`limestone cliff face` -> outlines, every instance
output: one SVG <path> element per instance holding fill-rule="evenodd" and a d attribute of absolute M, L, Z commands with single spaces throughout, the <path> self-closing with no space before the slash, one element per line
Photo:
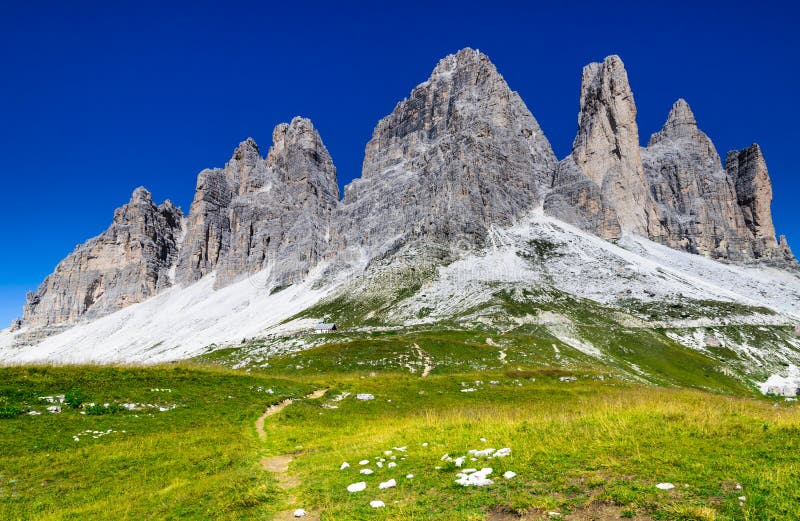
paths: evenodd
<path fill-rule="evenodd" d="M 746 225 L 738 203 L 734 183 L 722 167 L 720 158 L 711 140 L 699 129 L 693 113 L 686 102 L 681 99 L 674 104 L 662 129 L 652 136 L 647 147 L 642 150 L 643 165 L 665 234 L 653 238 L 669 246 L 714 258 L 741 261 L 752 258 L 752 234 Z"/>
<path fill-rule="evenodd" d="M 609 56 L 601 63 L 592 63 L 583 68 L 578 129 L 570 156 L 560 163 L 555 173 L 553 190 L 545 204 L 546 211 L 556 216 L 572 222 L 605 238 L 616 238 L 622 233 L 633 233 L 645 236 L 658 236 L 663 233 L 644 173 L 641 159 L 635 103 L 624 65 L 618 56 Z"/>
<path fill-rule="evenodd" d="M 448 250 L 483 246 L 492 225 L 508 225 L 541 202 L 550 184 L 556 159 L 549 143 L 535 119 L 516 92 L 512 91 L 487 57 L 478 50 L 466 49 L 441 60 L 428 80 L 415 88 L 407 99 L 399 103 L 392 113 L 379 122 L 366 149 L 362 177 L 348 186 L 336 220 L 341 249 L 360 252 L 370 258 L 383 256 L 417 244 L 417 254 L 447 255 Z"/>
<path fill-rule="evenodd" d="M 273 144 L 265 159 L 261 157 L 256 143 L 251 139 L 241 143 L 224 169 L 206 170 L 200 173 L 194 200 L 189 214 L 187 237 L 177 266 L 177 281 L 184 284 L 193 282 L 213 271 L 217 272 L 216 286 L 220 287 L 238 278 L 271 267 L 270 282 L 275 286 L 290 284 L 302 278 L 319 260 L 327 247 L 331 215 L 339 199 L 335 167 L 318 133 L 309 120 L 295 117 L 291 123 L 278 125 L 273 132 Z"/>
<path fill-rule="evenodd" d="M 168 200 L 156 207 L 150 193 L 142 187 L 133 192 L 129 203 L 116 210 L 112 224 L 105 232 L 81 245 L 57 265 L 55 271 L 45 279 L 36 292 L 28 293 L 22 324 L 34 327 L 50 326 L 74 323 L 80 320 L 98 317 L 149 298 L 172 283 L 172 269 L 176 261 L 182 232 L 183 213 Z"/>
<path fill-rule="evenodd" d="M 772 186 L 763 154 L 758 144 L 754 144 L 742 150 L 728 152 L 726 159 L 726 170 L 735 188 L 737 200 L 742 212 L 745 225 L 752 235 L 752 252 L 754 258 L 781 263 L 786 262 L 796 265 L 796 261 L 784 237 L 777 238 L 771 215 Z"/>

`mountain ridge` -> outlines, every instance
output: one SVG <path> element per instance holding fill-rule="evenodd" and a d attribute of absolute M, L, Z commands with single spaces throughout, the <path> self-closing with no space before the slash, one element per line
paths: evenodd
<path fill-rule="evenodd" d="M 341 200 L 333 161 L 310 120 L 298 117 L 275 127 L 272 145 L 264 158 L 251 137 L 239 144 L 224 168 L 206 169 L 199 173 L 194 200 L 187 217 L 171 205 L 164 210 L 171 225 L 148 231 L 148 240 L 160 246 L 155 260 L 142 261 L 151 270 L 119 277 L 116 270 L 117 253 L 103 250 L 101 266 L 71 267 L 73 252 L 27 301 L 23 318 L 14 328 L 65 327 L 103 316 L 151 297 L 174 285 L 186 287 L 214 274 L 213 291 L 267 271 L 262 290 L 270 293 L 304 281 L 314 269 L 324 265 L 323 281 L 356 276 L 375 265 L 447 265 L 467 253 L 491 247 L 495 230 L 513 226 L 537 210 L 605 239 L 618 240 L 632 233 L 679 250 L 738 264 L 762 263 L 795 270 L 797 265 L 785 238 L 776 238 L 770 210 L 772 187 L 763 154 L 757 145 L 728 153 L 724 167 L 711 140 L 700 130 L 689 105 L 681 98 L 674 104 L 662 129 L 654 133 L 646 147 L 640 146 L 633 94 L 622 59 L 614 55 L 583 68 L 578 129 L 571 153 L 559 162 L 537 121 L 518 94 L 511 89 L 486 55 L 469 47 L 440 60 L 429 77 L 379 122 L 366 148 L 362 176 L 346 186 Z M 122 293 L 112 304 L 104 304 L 100 296 Z M 72 272 L 86 273 L 84 282 L 72 284 Z M 115 228 L 85 243 L 89 246 Z"/>

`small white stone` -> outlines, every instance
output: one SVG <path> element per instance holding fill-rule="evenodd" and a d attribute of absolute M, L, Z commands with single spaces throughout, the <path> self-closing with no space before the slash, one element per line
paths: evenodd
<path fill-rule="evenodd" d="M 670 490 L 675 488 L 675 486 L 671 483 L 660 483 L 656 485 L 656 489 L 657 488 L 661 490 Z"/>
<path fill-rule="evenodd" d="M 307 516 L 306 515 L 306 511 L 303 509 L 296 509 L 293 514 L 293 517 L 298 518 Z"/>
<path fill-rule="evenodd" d="M 374 500 L 370 502 L 370 506 L 373 508 L 381 508 L 385 507 L 385 505 L 383 501 L 378 500 Z"/>
<path fill-rule="evenodd" d="M 398 465 L 394 462 L 389 462 L 387 466 L 389 468 L 393 468 L 397 466 Z"/>
<path fill-rule="evenodd" d="M 360 470 L 360 474 L 366 475 L 370 475 L 373 474 L 373 470 L 366 468 Z"/>
<path fill-rule="evenodd" d="M 347 490 L 352 493 L 357 492 L 364 491 L 366 488 L 366 483 L 364 482 L 358 482 L 347 486 Z"/>
<path fill-rule="evenodd" d="M 512 479 L 518 475 L 515 472 L 511 471 L 506 471 L 503 475 L 504 478 L 508 480 Z"/>
<path fill-rule="evenodd" d="M 378 488 L 381 489 L 393 488 L 396 487 L 396 483 L 397 484 L 395 479 L 391 479 L 387 481 L 380 483 Z"/>
<path fill-rule="evenodd" d="M 347 462 L 343 462 L 340 467 L 340 470 L 343 470 L 350 467 L 350 464 Z"/>
<path fill-rule="evenodd" d="M 359 465 L 365 465 L 369 464 L 369 460 L 361 460 L 360 462 L 359 460 Z"/>
<path fill-rule="evenodd" d="M 415 474 L 408 474 L 404 477 L 406 477 L 406 479 L 413 479 L 414 475 Z"/>

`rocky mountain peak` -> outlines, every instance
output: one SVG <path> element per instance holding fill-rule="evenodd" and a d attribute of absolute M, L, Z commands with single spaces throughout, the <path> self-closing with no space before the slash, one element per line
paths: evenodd
<path fill-rule="evenodd" d="M 479 70 L 489 74 L 499 74 L 488 56 L 477 50 L 470 48 L 463 48 L 456 53 L 447 56 L 441 59 L 434 68 L 431 75 L 431 79 L 445 77 L 461 71 L 475 71 Z"/>
<path fill-rule="evenodd" d="M 477 50 L 464 49 L 439 61 L 428 79 L 414 88 L 409 97 L 398 103 L 392 112 L 378 123 L 366 148 L 362 176 L 347 187 L 337 224 L 343 243 L 370 258 L 378 258 L 415 244 L 424 253 L 448 251 L 458 245 L 463 248 L 482 245 L 490 226 L 510 223 L 541 202 L 550 185 L 556 159 L 550 145 L 534 117 L 516 92 L 512 91 L 488 58 Z"/>
<path fill-rule="evenodd" d="M 217 270 L 216 287 L 223 286 L 243 276 L 273 266 L 272 282 L 281 285 L 298 280 L 318 261 L 325 246 L 330 215 L 338 200 L 338 186 L 333 162 L 319 135 L 310 120 L 296 116 L 291 122 L 278 124 L 273 131 L 273 141 L 266 158 L 262 158 L 254 141 L 250 138 L 239 145 L 224 169 L 205 170 L 200 173 L 188 221 L 186 242 L 177 267 L 177 281 L 189 283 Z"/>
<path fill-rule="evenodd" d="M 260 157 L 259 149 L 257 144 L 253 138 L 249 137 L 246 140 L 241 142 L 234 151 L 231 159 L 249 164 L 254 164 Z"/>
<path fill-rule="evenodd" d="M 156 207 L 149 191 L 139 186 L 133 193 L 129 202 L 116 210 L 112 225 L 100 235 L 80 245 L 57 266 L 54 272 L 45 279 L 36 292 L 29 293 L 24 309 L 23 324 L 34 327 L 71 325 L 81 319 L 98 317 L 149 298 L 172 283 L 170 271 L 177 259 L 183 220 L 181 210 L 167 201 Z"/>
<path fill-rule="evenodd" d="M 138 202 L 152 202 L 152 194 L 144 187 L 140 186 L 135 189 L 131 195 L 130 204 Z"/>
<path fill-rule="evenodd" d="M 682 99 L 678 99 L 673 105 L 662 129 L 652 135 L 649 142 L 648 146 L 651 146 L 662 141 L 694 137 L 700 132 L 694 114 L 686 101 Z"/>
<path fill-rule="evenodd" d="M 578 130 L 570 156 L 560 163 L 554 178 L 554 188 L 544 206 L 550 213 L 606 238 L 617 238 L 623 233 L 633 233 L 645 236 L 658 236 L 663 232 L 645 178 L 640 151 L 638 127 L 636 121 L 637 109 L 623 62 L 618 56 L 612 55 L 597 63 L 591 63 L 583 68 L 578 121 Z"/>

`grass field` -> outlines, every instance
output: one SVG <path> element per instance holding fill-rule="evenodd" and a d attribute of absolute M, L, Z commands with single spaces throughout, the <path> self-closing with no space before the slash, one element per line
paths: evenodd
<path fill-rule="evenodd" d="M 0 411 L 6 411 L 0 423 L 0 519 L 285 519 L 286 512 L 303 507 L 312 519 L 512 520 L 534 519 L 794 520 L 800 518 L 800 409 L 792 402 L 762 398 L 727 378 L 690 373 L 683 385 L 666 387 L 626 380 L 610 367 L 582 365 L 556 369 L 541 357 L 507 353 L 513 363 L 496 364 L 497 356 L 465 333 L 440 335 L 420 334 L 392 343 L 392 334 L 328 345 L 232 371 L 218 365 L 236 360 L 236 351 L 221 351 L 192 364 L 151 367 L 41 367 L 0 369 Z M 457 473 L 466 468 L 492 468 L 489 487 L 466 487 L 456 484 Z M 259 439 L 253 424 L 266 408 L 288 397 L 299 398 L 264 422 L 265 440 Z M 262 458 L 292 455 L 286 476 L 264 470 Z M 422 346 L 437 366 L 425 378 L 409 344 Z M 61 414 L 48 413 L 46 396 L 64 395 L 79 407 L 63 404 Z M 510 448 L 510 456 L 472 459 L 468 450 Z M 329 389 L 321 399 L 300 398 L 319 388 Z M 349 493 L 346 486 L 365 481 L 365 491 Z M 378 484 L 395 478 L 397 487 L 380 490 Z M 658 483 L 673 483 L 672 490 L 658 490 Z M 370 508 L 373 500 L 384 501 L 385 508 Z M 517 474 L 509 480 L 502 476 L 507 470 Z M 486 360 L 476 368 L 469 360 Z"/>

